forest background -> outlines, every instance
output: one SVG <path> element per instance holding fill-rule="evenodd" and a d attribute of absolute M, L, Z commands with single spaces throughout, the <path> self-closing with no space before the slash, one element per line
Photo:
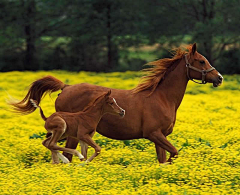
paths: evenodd
<path fill-rule="evenodd" d="M 170 56 L 169 50 L 182 44 L 197 43 L 199 51 L 223 74 L 231 74 L 240 73 L 240 53 L 239 49 L 240 37 L 239 33 L 240 21 L 240 0 L 169 0 L 165 1 L 155 0 L 148 1 L 144 0 L 76 0 L 72 1 L 62 0 L 0 0 L 0 72 L 16 70 L 24 71 L 48 70 L 60 69 L 71 71 L 84 71 L 107 72 L 133 70 L 140 70 L 146 62 Z"/>

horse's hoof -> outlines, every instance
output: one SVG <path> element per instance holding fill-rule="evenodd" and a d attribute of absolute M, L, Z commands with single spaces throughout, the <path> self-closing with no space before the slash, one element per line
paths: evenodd
<path fill-rule="evenodd" d="M 56 165 L 60 163 L 58 162 L 52 162 L 52 164 Z"/>
<path fill-rule="evenodd" d="M 78 167 L 81 166 L 83 167 L 87 164 L 85 162 L 81 163 L 77 165 Z"/>
<path fill-rule="evenodd" d="M 82 161 L 86 159 L 82 156 L 79 156 L 79 159 Z"/>
<path fill-rule="evenodd" d="M 64 158 L 63 163 L 66 164 L 70 163 L 70 161 L 69 160 L 65 160 Z"/>
<path fill-rule="evenodd" d="M 77 152 L 76 153 L 76 157 L 77 155 L 79 159 L 82 160 L 84 159 L 84 157 L 81 153 Z"/>
<path fill-rule="evenodd" d="M 160 163 L 160 166 L 164 166 L 171 165 L 171 163 L 169 162 L 163 162 L 165 163 Z"/>

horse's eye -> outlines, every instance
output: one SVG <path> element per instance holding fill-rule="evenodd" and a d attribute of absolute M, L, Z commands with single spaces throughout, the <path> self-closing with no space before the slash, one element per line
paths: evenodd
<path fill-rule="evenodd" d="M 110 105 L 113 105 L 113 102 L 111 102 Z"/>
<path fill-rule="evenodd" d="M 201 64 L 205 64 L 205 61 L 201 60 L 199 61 Z"/>

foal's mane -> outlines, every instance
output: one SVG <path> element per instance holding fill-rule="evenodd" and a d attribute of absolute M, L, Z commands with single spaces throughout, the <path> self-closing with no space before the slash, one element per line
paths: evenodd
<path fill-rule="evenodd" d="M 171 58 L 166 58 L 150 62 L 145 65 L 148 65 L 152 67 L 144 69 L 143 70 L 146 74 L 146 76 L 143 76 L 140 80 L 140 82 L 137 87 L 133 89 L 133 93 L 136 93 L 150 89 L 149 97 L 152 94 L 160 83 L 169 72 L 175 69 L 175 68 L 178 64 L 185 54 L 190 53 L 192 50 L 192 45 L 188 45 L 186 46 L 177 48 L 172 51 L 173 57 Z"/>
<path fill-rule="evenodd" d="M 99 96 L 88 104 L 87 107 L 86 105 L 82 111 L 83 112 L 87 111 L 88 109 L 94 105 L 95 105 L 95 103 L 106 95 L 106 93 L 103 94 Z"/>

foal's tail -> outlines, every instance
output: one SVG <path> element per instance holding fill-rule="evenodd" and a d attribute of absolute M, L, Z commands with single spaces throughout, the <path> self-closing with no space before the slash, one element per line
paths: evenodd
<path fill-rule="evenodd" d="M 29 114 L 36 110 L 36 106 L 35 108 L 30 101 L 31 98 L 39 103 L 40 103 L 41 100 L 43 96 L 47 93 L 51 93 L 59 90 L 65 88 L 63 87 L 68 86 L 61 81 L 51 76 L 47 76 L 37 80 L 31 84 L 27 94 L 22 100 L 18 102 L 9 100 L 8 104 L 11 105 L 14 111 L 21 114 Z"/>
<path fill-rule="evenodd" d="M 45 116 L 41 107 L 39 106 L 37 101 L 32 99 L 28 100 L 30 101 L 32 105 L 36 108 L 39 108 L 40 109 L 40 113 L 43 120 L 46 121 L 47 118 Z"/>

